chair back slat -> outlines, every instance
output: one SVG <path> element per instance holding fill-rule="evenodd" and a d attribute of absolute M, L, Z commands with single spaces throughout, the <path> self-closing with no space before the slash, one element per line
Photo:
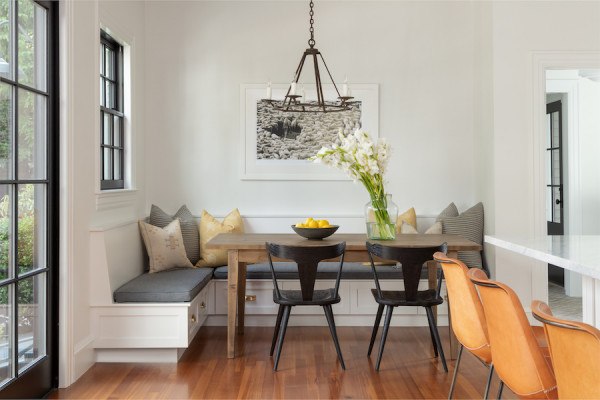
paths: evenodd
<path fill-rule="evenodd" d="M 313 245 L 309 246 L 297 246 L 272 243 L 267 242 L 266 246 L 269 257 L 271 272 L 277 296 L 280 296 L 279 292 L 276 275 L 272 262 L 272 257 L 275 257 L 294 261 L 297 265 L 303 301 L 311 301 L 313 297 L 318 265 L 321 261 L 340 257 L 340 262 L 335 285 L 336 291 L 336 296 L 339 289 L 339 284 L 341 277 L 341 271 L 343 264 L 343 257 L 347 243 L 343 242 L 337 244 L 320 246 Z"/>
<path fill-rule="evenodd" d="M 421 277 L 422 267 L 424 263 L 433 259 L 433 254 L 437 252 L 447 253 L 447 246 L 445 243 L 439 246 L 431 247 L 406 247 L 390 246 L 379 243 L 375 243 L 367 242 L 366 244 L 370 259 L 377 289 L 381 296 L 381 290 L 373 258 L 375 256 L 385 260 L 392 260 L 401 263 L 406 300 L 412 301 L 417 299 L 418 288 Z M 437 294 L 438 296 L 442 284 L 438 282 Z"/>

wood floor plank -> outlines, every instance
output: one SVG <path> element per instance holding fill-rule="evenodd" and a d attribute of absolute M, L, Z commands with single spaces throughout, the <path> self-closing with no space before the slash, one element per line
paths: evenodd
<path fill-rule="evenodd" d="M 449 373 L 444 373 L 440 360 L 434 357 L 428 328 L 390 328 L 380 372 L 375 371 L 376 351 L 370 358 L 366 355 L 371 331 L 371 327 L 338 327 L 338 334 L 347 369 L 343 371 L 338 361 L 328 327 L 288 327 L 278 372 L 272 372 L 273 360 L 269 355 L 273 328 L 246 327 L 244 337 L 235 345 L 242 355 L 234 359 L 226 359 L 227 339 L 226 327 L 203 327 L 178 364 L 131 364 L 97 363 L 69 388 L 55 391 L 48 397 L 55 399 L 189 399 L 333 399 L 337 398 L 430 399 L 446 398 L 454 369 L 455 361 L 448 361 Z M 454 397 L 458 399 L 481 398 L 489 370 L 465 350 Z M 445 350 L 449 344 L 447 330 L 440 331 Z M 494 378 L 491 392 L 493 397 L 497 391 L 498 379 Z M 503 399 L 515 398 L 514 394 L 505 388 Z"/>

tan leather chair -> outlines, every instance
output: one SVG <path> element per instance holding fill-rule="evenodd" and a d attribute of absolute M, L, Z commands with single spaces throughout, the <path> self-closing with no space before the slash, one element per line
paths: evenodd
<path fill-rule="evenodd" d="M 441 264 L 447 289 L 453 332 L 460 343 L 460 347 L 448 398 L 452 398 L 464 347 L 490 368 L 483 399 L 488 399 L 491 379 L 494 369 L 492 362 L 492 354 L 488 338 L 486 322 L 483 308 L 477 290 L 467 275 L 469 268 L 461 261 L 447 257 L 444 253 L 439 252 L 434 254 L 434 259 Z"/>
<path fill-rule="evenodd" d="M 559 399 L 600 399 L 600 330 L 584 323 L 560 319 L 553 316 L 551 311 L 547 304 L 537 300 L 532 302 L 532 311 L 536 319 L 543 322 L 548 341 L 551 358 L 557 383 Z"/>
<path fill-rule="evenodd" d="M 556 382 L 550 361 L 538 342 L 535 331 L 540 331 L 530 325 L 518 297 L 510 287 L 499 282 L 489 280 L 483 271 L 476 269 L 471 269 L 468 273 L 469 277 L 478 287 L 485 315 L 493 362 L 496 371 L 501 380 L 516 394 L 521 398 L 557 399 Z"/>

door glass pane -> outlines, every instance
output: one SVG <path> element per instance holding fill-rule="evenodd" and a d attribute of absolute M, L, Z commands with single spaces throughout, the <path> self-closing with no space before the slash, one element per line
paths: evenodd
<path fill-rule="evenodd" d="M 560 149 L 555 149 L 557 150 L 552 150 L 552 184 L 555 185 L 560 185 L 561 181 L 560 172 L 560 164 L 561 166 L 560 160 Z"/>
<path fill-rule="evenodd" d="M 551 114 L 552 120 L 552 147 L 559 147 L 560 145 L 560 131 L 559 116 L 559 112 L 555 112 Z"/>
<path fill-rule="evenodd" d="M 0 185 L 0 281 L 7 279 L 12 277 L 11 270 L 11 266 L 14 265 L 13 258 L 13 253 L 12 249 L 13 245 L 13 218 L 12 205 L 13 204 L 11 193 L 12 185 Z"/>
<path fill-rule="evenodd" d="M 561 211 L 560 202 L 558 205 L 556 200 L 561 201 L 560 190 L 558 187 L 553 187 L 552 190 L 552 197 L 553 217 L 552 222 L 559 223 L 561 222 Z"/>
<path fill-rule="evenodd" d="M 13 284 L 0 287 L 0 386 L 13 377 L 14 377 L 13 361 L 14 357 L 13 355 L 14 349 L 13 340 L 14 336 L 12 327 L 13 327 L 12 309 L 11 304 Z"/>
<path fill-rule="evenodd" d="M 12 40 L 9 39 L 13 37 L 12 32 L 13 26 L 11 16 L 14 11 L 13 0 L 0 0 L 0 76 L 7 78 L 12 79 L 12 67 L 11 63 L 12 57 Z"/>
<path fill-rule="evenodd" d="M 46 131 L 47 127 L 46 106 L 46 97 L 26 90 L 19 89 L 18 94 L 18 143 L 19 149 L 18 154 L 19 162 L 18 171 L 19 179 L 45 179 L 46 175 Z"/>
<path fill-rule="evenodd" d="M 31 0 L 19 0 L 18 5 L 19 11 L 18 22 L 19 26 L 18 35 L 18 57 L 19 69 L 18 80 L 22 83 L 44 91 L 46 90 L 46 67 L 47 61 L 46 40 L 46 15 L 47 11 L 42 7 L 36 4 Z"/>
<path fill-rule="evenodd" d="M 11 85 L 0 83 L 0 180 L 11 179 L 13 178 L 13 122 L 13 94 Z M 2 41 L 0 38 L 0 44 Z"/>
<path fill-rule="evenodd" d="M 552 147 L 551 132 L 551 118 L 550 114 L 546 114 L 546 120 L 547 146 L 548 148 Z"/>
<path fill-rule="evenodd" d="M 552 188 L 550 187 L 546 187 L 546 218 L 548 222 L 552 222 L 552 210 L 553 212 L 552 203 Z"/>
<path fill-rule="evenodd" d="M 42 273 L 18 282 L 17 294 L 18 302 L 18 367 L 20 373 L 35 361 L 46 354 L 46 315 L 45 311 L 46 307 L 46 274 Z"/>
<path fill-rule="evenodd" d="M 27 184 L 19 186 L 18 199 L 18 225 L 17 262 L 19 275 L 28 272 L 32 270 L 46 267 L 46 200 L 45 185 L 39 184 Z"/>

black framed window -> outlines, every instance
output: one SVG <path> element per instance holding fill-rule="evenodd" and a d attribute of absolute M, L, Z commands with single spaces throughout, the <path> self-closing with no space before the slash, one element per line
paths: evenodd
<path fill-rule="evenodd" d="M 124 189 L 124 162 L 125 158 L 123 98 L 123 47 L 105 32 L 101 30 L 100 39 L 101 43 L 100 50 L 100 102 L 101 156 L 101 190 Z"/>

